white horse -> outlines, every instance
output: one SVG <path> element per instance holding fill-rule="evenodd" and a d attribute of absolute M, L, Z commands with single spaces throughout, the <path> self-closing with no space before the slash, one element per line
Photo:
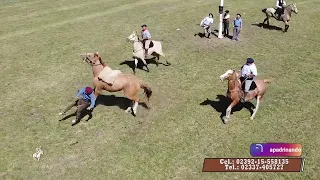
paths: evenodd
<path fill-rule="evenodd" d="M 147 72 L 149 72 L 149 69 L 147 64 L 145 60 L 145 50 L 144 50 L 142 42 L 140 40 L 135 30 L 131 35 L 127 37 L 127 41 L 132 41 L 133 43 L 133 56 L 135 63 L 135 68 L 136 68 L 138 63 L 138 59 L 142 60 L 147 69 Z M 165 55 L 162 50 L 162 47 L 161 42 L 152 40 L 153 46 L 154 47 L 149 48 L 148 51 L 148 55 L 152 55 L 156 57 L 157 58 L 156 63 L 157 67 L 159 63 L 159 57 L 161 56 L 165 57 Z M 167 61 L 166 61 L 167 65 L 172 65 Z M 134 72 L 135 74 L 135 69 Z"/>

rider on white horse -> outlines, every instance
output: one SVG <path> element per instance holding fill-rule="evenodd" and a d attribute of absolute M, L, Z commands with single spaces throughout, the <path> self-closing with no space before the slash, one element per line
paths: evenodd
<path fill-rule="evenodd" d="M 150 42 L 151 36 L 151 35 L 147 28 L 147 26 L 148 25 L 144 24 L 140 27 L 142 27 L 141 35 L 142 39 L 143 47 L 145 50 L 145 58 L 147 57 L 148 53 L 149 46 L 151 41 Z"/>
<path fill-rule="evenodd" d="M 285 0 L 276 0 L 276 6 L 277 8 L 275 14 L 276 14 L 278 19 L 280 19 L 281 16 L 284 12 L 284 8 L 286 5 L 286 4 Z"/>

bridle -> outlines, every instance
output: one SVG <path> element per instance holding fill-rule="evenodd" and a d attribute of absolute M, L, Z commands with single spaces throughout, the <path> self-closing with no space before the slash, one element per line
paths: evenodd
<path fill-rule="evenodd" d="M 92 66 L 97 66 L 102 65 L 101 62 L 98 64 L 93 64 L 91 60 L 88 58 L 87 54 L 86 52 L 86 56 L 85 61 Z"/>

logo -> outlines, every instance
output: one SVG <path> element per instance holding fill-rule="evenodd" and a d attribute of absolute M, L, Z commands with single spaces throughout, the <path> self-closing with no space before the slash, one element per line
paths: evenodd
<path fill-rule="evenodd" d="M 301 156 L 302 152 L 302 148 L 301 144 L 287 143 L 265 143 L 257 144 L 259 143 L 255 143 L 250 145 L 250 152 L 251 156 L 255 157 L 264 156 Z"/>

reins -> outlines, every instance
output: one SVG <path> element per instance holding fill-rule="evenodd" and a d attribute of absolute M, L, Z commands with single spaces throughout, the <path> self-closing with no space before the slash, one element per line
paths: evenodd
<path fill-rule="evenodd" d="M 136 39 L 132 42 L 136 43 L 135 42 L 141 43 L 139 39 L 139 36 L 137 34 L 137 39 Z M 144 49 L 142 48 L 138 50 L 137 51 L 133 50 L 134 53 L 138 52 Z"/>

